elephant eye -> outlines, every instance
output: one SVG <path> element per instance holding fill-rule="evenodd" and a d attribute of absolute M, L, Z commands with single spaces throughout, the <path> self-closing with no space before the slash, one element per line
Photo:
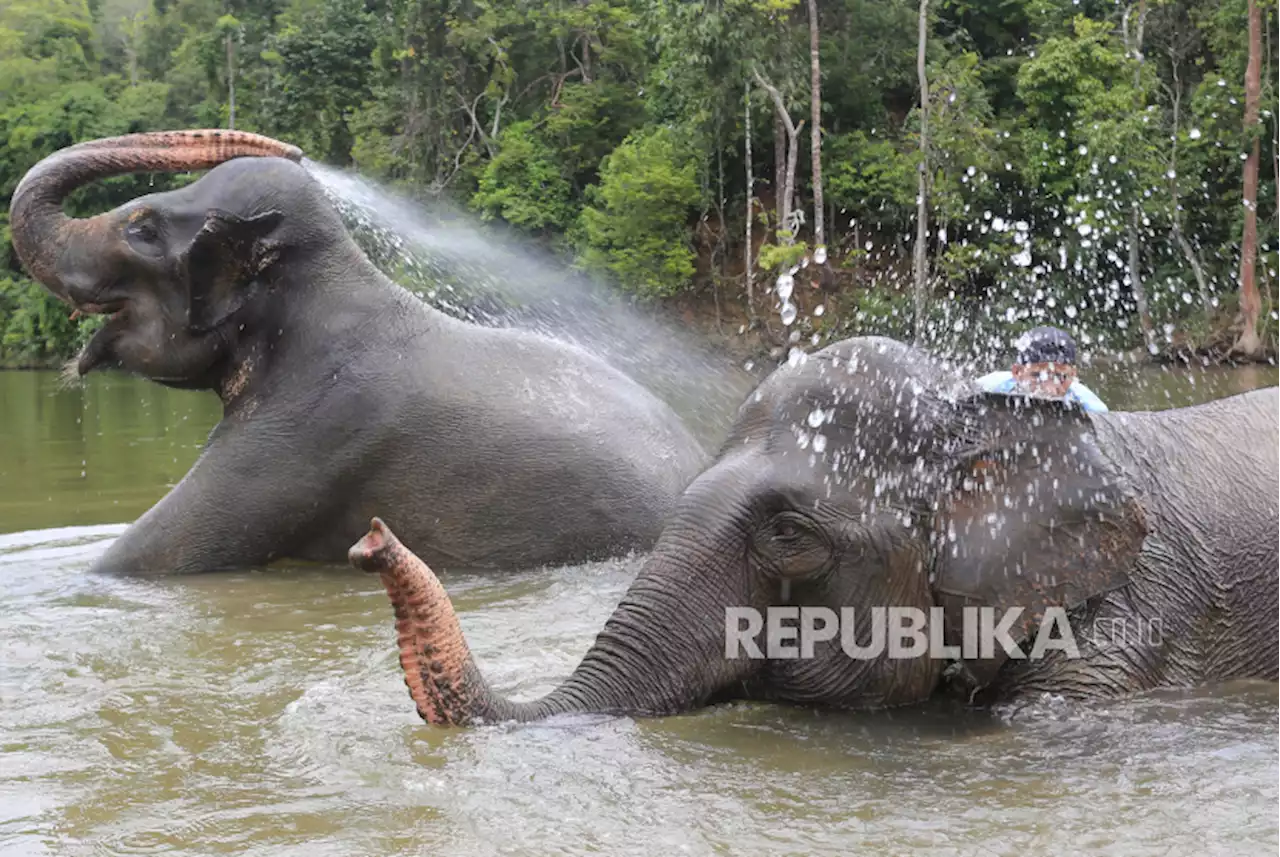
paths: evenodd
<path fill-rule="evenodd" d="M 801 535 L 801 530 L 794 520 L 785 519 L 778 522 L 775 526 L 774 533 L 774 537 L 780 541 L 789 542 L 797 540 Z"/>
<path fill-rule="evenodd" d="M 159 240 L 160 236 L 159 230 L 155 223 L 149 218 L 141 218 L 128 224 L 126 228 L 126 233 L 130 240 L 147 245 L 153 245 Z"/>
<path fill-rule="evenodd" d="M 767 525 L 766 532 L 768 540 L 781 546 L 793 545 L 818 538 L 817 525 L 801 514 L 791 511 L 783 511 L 774 515 Z"/>
<path fill-rule="evenodd" d="M 795 511 L 783 511 L 770 518 L 754 541 L 753 552 L 765 573 L 794 579 L 808 577 L 827 568 L 833 552 L 831 543 L 818 523 Z"/>

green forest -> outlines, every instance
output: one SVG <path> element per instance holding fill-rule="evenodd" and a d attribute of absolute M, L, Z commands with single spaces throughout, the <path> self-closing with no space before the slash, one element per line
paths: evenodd
<path fill-rule="evenodd" d="M 1278 170 L 1276 0 L 422 0 L 6 0 L 0 8 L 0 194 L 7 200 L 25 171 L 46 155 L 79 141 L 147 130 L 219 126 L 254 131 L 296 144 L 315 162 L 352 169 L 414 198 L 446 201 L 544 248 L 630 301 L 715 309 L 717 324 L 769 336 L 877 332 L 911 337 L 932 326 L 1059 324 L 1091 343 L 1153 355 L 1275 355 Z M 8 243 L 7 203 L 0 219 L 0 364 L 40 366 L 73 355 L 85 330 L 22 271 Z M 129 176 L 83 188 L 70 201 L 71 213 L 88 214 L 192 177 Z"/>

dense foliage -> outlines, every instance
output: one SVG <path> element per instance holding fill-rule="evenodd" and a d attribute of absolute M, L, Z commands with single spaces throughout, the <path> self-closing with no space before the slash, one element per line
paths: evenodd
<path fill-rule="evenodd" d="M 0 197 L 7 199 L 24 171 L 49 152 L 81 140 L 150 129 L 233 125 L 295 142 L 315 160 L 346 166 L 417 195 L 445 195 L 487 220 L 509 225 L 639 299 L 695 298 L 711 291 L 732 311 L 778 323 L 770 267 L 799 260 L 813 249 L 809 126 L 799 129 L 794 215 L 781 224 L 787 136 L 771 86 L 795 123 L 810 119 L 810 36 L 807 6 L 798 0 L 7 0 L 0 8 Z M 927 8 L 929 316 L 947 329 L 1049 320 L 1116 347 L 1142 346 L 1145 326 L 1154 351 L 1233 315 L 1243 220 L 1241 171 L 1251 134 L 1262 136 L 1257 238 L 1264 335 L 1273 340 L 1277 249 L 1275 0 L 1263 0 L 1262 124 L 1248 133 L 1243 123 L 1248 0 L 936 0 Z M 918 4 L 912 0 L 825 0 L 817 5 L 820 25 L 822 152 L 831 279 L 819 293 L 807 287 L 816 265 L 796 271 L 804 334 L 844 332 L 896 320 L 904 331 L 909 308 L 922 113 L 916 67 Z M 67 356 L 83 333 L 22 272 L 10 250 L 0 267 L 0 359 L 13 363 Z M 70 209 L 83 214 L 188 178 L 124 177 L 78 192 Z M 751 121 L 754 305 L 746 305 L 744 242 L 748 201 L 745 132 Z M 1150 323 L 1136 317 L 1133 275 L 1144 285 Z M 840 313 L 808 313 L 829 293 Z M 7 247 L 7 213 L 0 213 L 0 238 Z"/>

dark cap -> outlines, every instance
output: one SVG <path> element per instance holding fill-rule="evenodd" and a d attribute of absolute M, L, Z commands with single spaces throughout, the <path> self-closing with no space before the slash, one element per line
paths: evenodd
<path fill-rule="evenodd" d="M 1076 345 L 1072 337 L 1064 331 L 1054 327 L 1045 326 L 1035 328 L 1025 334 L 1016 341 L 1015 346 L 1017 350 L 1016 364 L 1054 363 L 1061 365 L 1074 365 L 1076 361 Z"/>

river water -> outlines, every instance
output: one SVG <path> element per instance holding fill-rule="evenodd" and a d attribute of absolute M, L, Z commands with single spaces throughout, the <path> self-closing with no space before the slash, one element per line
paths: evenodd
<path fill-rule="evenodd" d="M 1123 855 L 1276 854 L 1278 842 L 1277 686 L 1266 682 L 1157 694 L 1099 706 L 1072 706 L 1047 699 L 1012 718 L 937 708 L 853 715 L 738 703 L 669 719 L 586 718 L 468 731 L 433 729 L 417 720 L 396 664 L 389 604 L 377 581 L 344 567 L 295 566 L 178 579 L 124 580 L 88 576 L 84 570 L 108 543 L 184 474 L 219 415 L 216 399 L 117 376 L 93 376 L 81 386 L 63 389 L 55 372 L 0 372 L 0 854 L 459 854 L 851 854 L 975 855 L 1092 853 Z M 496 689 L 523 698 L 544 692 L 571 670 L 640 566 L 631 560 L 509 575 L 442 572 L 478 660 Z M 1274 367 L 1233 370 L 1113 372 L 1086 380 L 1114 408 L 1160 410 L 1278 383 Z"/>

